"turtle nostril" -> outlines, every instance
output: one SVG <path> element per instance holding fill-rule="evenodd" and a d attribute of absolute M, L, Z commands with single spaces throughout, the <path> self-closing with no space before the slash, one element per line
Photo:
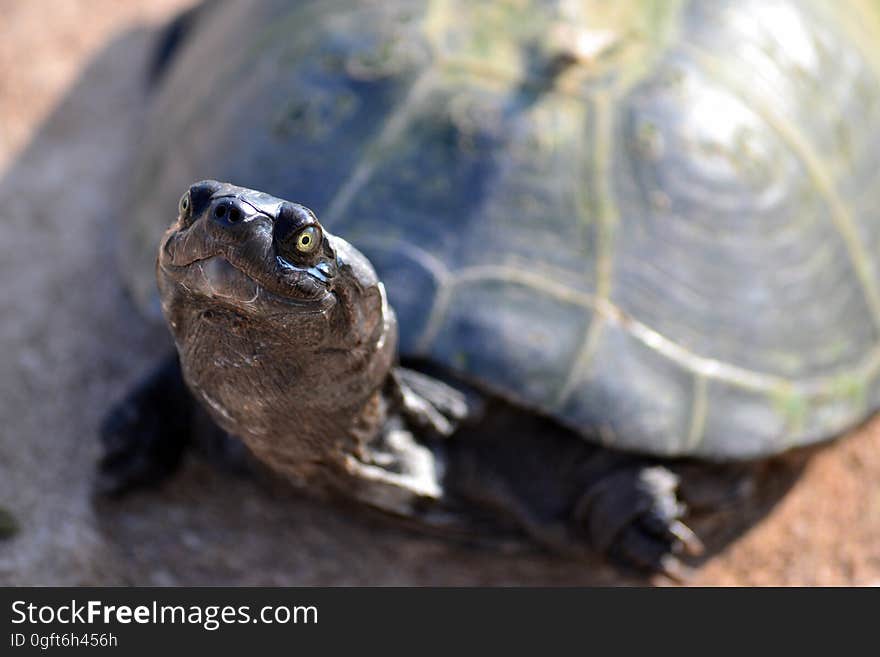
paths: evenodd
<path fill-rule="evenodd" d="M 242 207 L 234 200 L 225 199 L 218 202 L 214 207 L 212 213 L 214 219 L 219 223 L 227 228 L 247 221 L 250 216 L 248 208 Z"/>

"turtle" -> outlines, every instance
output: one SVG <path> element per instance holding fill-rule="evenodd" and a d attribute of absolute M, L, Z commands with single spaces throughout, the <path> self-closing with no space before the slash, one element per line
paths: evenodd
<path fill-rule="evenodd" d="M 700 552 L 701 540 L 689 526 L 691 482 L 699 480 L 707 509 L 743 495 L 762 464 L 827 442 L 866 419 L 880 404 L 880 282 L 877 253 L 880 246 L 880 98 L 879 13 L 869 4 L 779 1 L 583 2 L 532 0 L 474 3 L 457 0 L 292 3 L 269 0 L 204 5 L 173 25 L 157 52 L 149 110 L 122 232 L 122 270 L 144 316 L 166 318 L 176 347 L 109 414 L 102 430 L 101 487 L 112 494 L 170 475 L 194 435 L 210 435 L 215 450 L 267 466 L 315 495 L 340 496 L 447 535 L 519 534 L 565 554 L 596 553 L 639 572 L 683 573 L 684 555 Z"/>

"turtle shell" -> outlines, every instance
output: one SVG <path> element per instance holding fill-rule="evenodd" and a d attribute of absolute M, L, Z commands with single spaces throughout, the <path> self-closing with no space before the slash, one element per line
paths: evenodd
<path fill-rule="evenodd" d="M 418 2 L 344 3 L 325 1 L 227 3 L 203 16 L 165 74 L 153 103 L 137 175 L 127 259 L 142 300 L 151 297 L 155 246 L 188 182 L 210 177 L 256 188 L 311 206 L 327 227 L 365 251 L 382 277 L 400 321 L 402 355 L 429 359 L 607 445 L 658 455 L 687 455 L 716 460 L 753 458 L 832 437 L 878 407 L 880 292 L 877 256 L 880 239 L 880 21 L 868 3 L 777 2 Z"/>

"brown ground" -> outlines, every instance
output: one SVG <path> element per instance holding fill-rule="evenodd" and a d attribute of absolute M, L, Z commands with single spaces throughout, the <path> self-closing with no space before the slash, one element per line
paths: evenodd
<path fill-rule="evenodd" d="M 141 27 L 167 17 L 189 0 L 32 0 L 0 0 L 0 256 L 0 334 L 4 348 L 0 354 L 0 504 L 13 510 L 23 527 L 16 538 L 0 545 L 0 583 L 23 584 L 135 583 L 148 584 L 536 584 L 627 583 L 599 565 L 568 562 L 535 554 L 499 554 L 457 546 L 376 525 L 302 499 L 284 487 L 231 478 L 193 462 L 177 480 L 157 491 L 139 494 L 118 505 L 95 504 L 88 493 L 97 449 L 94 434 L 103 409 L 148 365 L 156 335 L 142 326 L 122 293 L 109 234 L 122 187 L 139 105 L 140 73 L 148 36 Z M 874 422 L 814 457 L 792 491 L 763 519 L 699 570 L 693 584 L 823 585 L 880 583 L 880 420 Z"/>

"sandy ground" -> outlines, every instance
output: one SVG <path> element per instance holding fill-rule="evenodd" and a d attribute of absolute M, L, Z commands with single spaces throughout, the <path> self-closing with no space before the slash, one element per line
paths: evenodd
<path fill-rule="evenodd" d="M 147 366 L 161 334 L 144 326 L 125 297 L 113 251 L 114 227 L 141 106 L 141 76 L 151 28 L 185 4 L 187 0 L 28 0 L 0 0 L 0 278 L 0 337 L 0 504 L 12 510 L 22 526 L 16 537 L 0 544 L 0 584 L 136 583 L 141 584 L 631 584 L 597 563 L 576 563 L 534 553 L 499 554 L 418 536 L 305 500 L 283 486 L 233 478 L 193 461 L 172 483 L 113 504 L 93 501 L 90 492 L 97 449 L 96 429 L 103 411 Z M 791 491 L 767 515 L 700 567 L 692 585 L 839 585 L 880 583 L 880 421 L 875 421 L 815 456 Z"/>

